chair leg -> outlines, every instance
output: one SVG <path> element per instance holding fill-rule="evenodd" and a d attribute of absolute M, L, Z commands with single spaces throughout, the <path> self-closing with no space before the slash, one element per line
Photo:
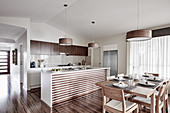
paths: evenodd
<path fill-rule="evenodd" d="M 105 111 L 104 107 L 102 113 L 106 113 L 106 109 Z"/>
<path fill-rule="evenodd" d="M 159 106 L 156 106 L 156 113 L 160 113 L 159 108 Z M 161 110 L 162 112 L 163 113 L 163 107 Z"/>
<path fill-rule="evenodd" d="M 161 108 L 162 113 L 166 113 L 164 111 L 164 107 Z"/>
<path fill-rule="evenodd" d="M 138 113 L 138 108 L 136 108 L 134 112 L 134 113 Z"/>
<path fill-rule="evenodd" d="M 168 98 L 166 101 L 166 113 L 168 113 Z"/>

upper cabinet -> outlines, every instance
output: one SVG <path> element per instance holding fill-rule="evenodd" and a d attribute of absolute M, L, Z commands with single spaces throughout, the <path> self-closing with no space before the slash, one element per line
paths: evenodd
<path fill-rule="evenodd" d="M 59 55 L 60 53 L 59 48 L 59 44 L 55 43 L 51 43 L 51 54 L 54 55 Z"/>
<path fill-rule="evenodd" d="M 41 54 L 46 55 L 51 55 L 51 43 L 45 42 L 41 42 L 40 44 Z"/>
<path fill-rule="evenodd" d="M 78 46 L 73 45 L 71 46 L 62 46 L 56 43 L 52 43 L 46 42 L 35 41 L 31 40 L 31 54 L 34 55 L 59 55 L 60 53 L 64 53 L 68 54 L 72 56 L 88 56 L 88 47 Z"/>
<path fill-rule="evenodd" d="M 40 43 L 42 42 L 36 41 L 31 40 L 30 45 L 30 51 L 32 55 L 37 55 L 41 54 Z"/>
<path fill-rule="evenodd" d="M 88 56 L 88 47 L 78 46 L 73 45 L 71 46 L 60 46 L 60 52 L 65 53 L 71 56 Z"/>

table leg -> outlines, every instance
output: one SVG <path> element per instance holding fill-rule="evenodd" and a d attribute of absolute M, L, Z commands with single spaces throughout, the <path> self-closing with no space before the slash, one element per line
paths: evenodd
<path fill-rule="evenodd" d="M 153 93 L 151 97 L 151 111 L 149 112 L 154 113 L 155 113 L 155 93 Z"/>

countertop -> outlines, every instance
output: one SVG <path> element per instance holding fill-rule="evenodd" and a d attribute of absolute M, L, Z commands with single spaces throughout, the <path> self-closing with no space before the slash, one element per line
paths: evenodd
<path fill-rule="evenodd" d="M 30 68 L 29 71 L 41 71 L 42 69 L 45 70 L 43 69 L 50 70 L 54 68 L 58 69 L 69 68 L 78 68 L 85 67 L 85 65 L 82 65 L 78 66 L 56 66 L 48 67 L 44 67 L 40 68 L 42 67 Z M 86 65 L 86 67 L 92 67 L 90 65 Z"/>
<path fill-rule="evenodd" d="M 77 72 L 85 71 L 96 70 L 105 69 L 109 69 L 110 71 L 110 68 L 108 67 L 95 67 L 91 68 L 84 69 L 76 70 L 65 70 L 54 72 L 53 72 L 50 70 L 46 68 L 47 69 L 43 68 L 42 71 L 43 72 L 45 72 L 51 75 L 62 74 L 70 73 Z"/>

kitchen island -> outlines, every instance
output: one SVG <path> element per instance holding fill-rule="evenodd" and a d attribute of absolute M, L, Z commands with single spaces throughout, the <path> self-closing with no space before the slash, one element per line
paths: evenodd
<path fill-rule="evenodd" d="M 57 72 L 51 72 L 51 70 L 45 69 L 44 68 L 41 72 L 41 100 L 51 107 L 55 104 L 68 100 L 84 95 L 97 90 L 101 88 L 97 86 L 96 87 L 95 83 L 103 81 L 105 81 L 108 76 L 110 76 L 110 68 L 86 68 L 88 69 L 72 70 L 64 70 Z"/>

